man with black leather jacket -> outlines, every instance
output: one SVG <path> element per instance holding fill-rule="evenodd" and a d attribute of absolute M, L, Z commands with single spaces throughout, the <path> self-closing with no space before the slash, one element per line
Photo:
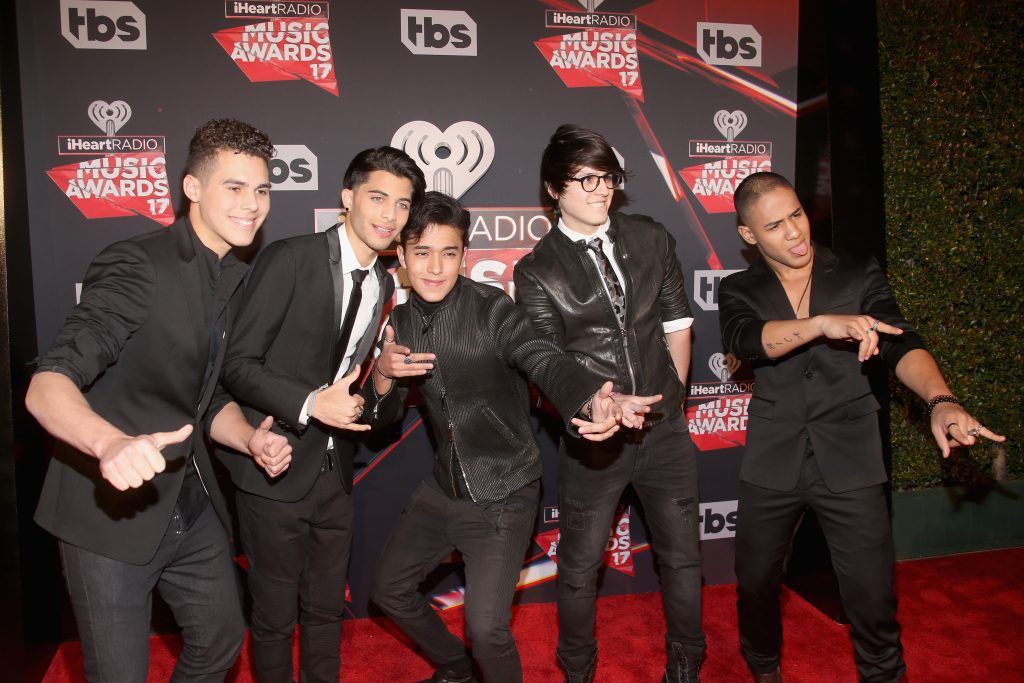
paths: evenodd
<path fill-rule="evenodd" d="M 569 682 L 592 682 L 596 668 L 595 605 L 599 570 L 612 518 L 624 488 L 631 484 L 641 499 L 659 568 L 666 620 L 666 681 L 697 681 L 706 641 L 701 625 L 701 559 L 699 544 L 696 456 L 682 407 L 689 361 L 691 315 L 672 235 L 649 217 L 610 212 L 613 196 L 626 175 L 609 143 L 595 131 L 564 124 L 553 135 L 542 158 L 541 175 L 547 193 L 555 205 L 557 224 L 516 267 L 514 277 L 518 304 L 529 313 L 537 332 L 558 344 L 591 372 L 614 380 L 614 390 L 626 394 L 661 394 L 664 399 L 652 406 L 642 430 L 622 432 L 598 444 L 562 439 L 559 482 L 560 540 L 558 549 L 559 591 L 559 639 L 557 654 Z M 621 396 L 625 420 L 637 406 Z"/>
<path fill-rule="evenodd" d="M 398 253 L 413 290 L 409 300 L 392 311 L 371 381 L 364 388 L 366 414 L 375 429 L 401 417 L 410 383 L 418 385 L 437 444 L 433 477 L 423 482 L 412 497 L 384 549 L 372 590 L 372 598 L 422 649 L 438 668 L 432 681 L 473 681 L 472 663 L 462 642 L 448 631 L 418 588 L 427 573 L 454 550 L 462 552 L 466 567 L 466 621 L 474 655 L 488 682 L 522 681 L 522 668 L 509 625 L 511 603 L 536 516 L 542 467 L 529 419 L 529 392 L 524 375 L 535 382 L 584 439 L 605 439 L 617 430 L 617 407 L 610 396 L 611 387 L 564 355 L 554 344 L 537 336 L 528 319 L 502 290 L 466 279 L 459 274 L 468 240 L 469 214 L 452 197 L 429 191 L 413 212 L 402 234 Z"/>

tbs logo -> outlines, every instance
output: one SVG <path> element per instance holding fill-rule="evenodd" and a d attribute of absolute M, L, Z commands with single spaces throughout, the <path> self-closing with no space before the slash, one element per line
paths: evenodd
<path fill-rule="evenodd" d="M 401 9 L 401 42 L 415 55 L 442 55 L 477 56 L 477 24 L 465 11 L 424 10 L 418 9 Z"/>
<path fill-rule="evenodd" d="M 762 38 L 753 26 L 745 24 L 706 23 L 697 22 L 697 51 L 705 62 L 712 65 L 761 66 Z"/>
<path fill-rule="evenodd" d="M 738 514 L 738 500 L 720 501 L 712 503 L 700 504 L 700 515 L 699 519 L 701 540 L 708 540 L 735 537 Z"/>
<path fill-rule="evenodd" d="M 146 17 L 133 2 L 116 0 L 60 0 L 61 18 L 61 33 L 76 49 L 128 49 L 143 50 L 147 49 L 146 36 Z"/>
<path fill-rule="evenodd" d="M 269 161 L 269 169 L 270 179 L 275 190 L 318 190 L 318 159 L 306 145 L 275 145 L 276 155 Z"/>

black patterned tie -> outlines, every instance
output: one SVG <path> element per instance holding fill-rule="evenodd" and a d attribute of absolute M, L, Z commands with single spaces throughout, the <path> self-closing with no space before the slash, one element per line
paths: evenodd
<path fill-rule="evenodd" d="M 346 350 L 350 342 L 350 336 L 361 301 L 362 295 L 362 283 L 368 271 L 361 269 L 354 269 L 350 274 L 352 281 L 352 290 L 338 339 L 333 366 L 334 371 L 332 377 L 336 375 L 340 368 L 339 366 L 345 355 Z"/>
<path fill-rule="evenodd" d="M 622 287 L 609 260 L 603 250 L 601 238 L 595 237 L 586 242 L 587 247 L 594 252 L 600 272 L 604 279 L 620 328 L 625 330 L 625 299 Z"/>

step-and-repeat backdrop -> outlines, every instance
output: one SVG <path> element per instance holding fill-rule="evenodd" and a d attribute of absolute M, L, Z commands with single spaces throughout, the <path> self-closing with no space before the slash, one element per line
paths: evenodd
<path fill-rule="evenodd" d="M 430 188 L 451 193 L 472 210 L 472 232 L 466 275 L 513 292 L 514 264 L 552 225 L 541 206 L 540 154 L 557 125 L 573 121 L 606 135 L 633 174 L 625 186 L 623 210 L 652 215 L 674 233 L 696 321 L 687 416 L 700 455 L 701 525 L 707 583 L 731 582 L 738 468 L 745 441 L 750 372 L 720 348 L 717 318 L 717 282 L 746 263 L 732 208 L 733 187 L 750 172 L 770 169 L 793 175 L 796 107 L 797 1 L 615 0 L 377 0 L 17 0 L 34 283 L 34 297 L 40 346 L 46 349 L 76 299 L 86 266 L 105 244 L 172 222 L 182 203 L 181 178 L 188 141 L 196 126 L 209 118 L 236 117 L 265 129 L 274 141 L 272 209 L 258 244 L 325 228 L 337 220 L 342 173 L 356 151 L 386 143 L 403 148 L 423 166 Z M 382 545 L 411 491 L 430 471 L 432 445 L 418 408 L 412 407 L 400 428 L 368 438 L 360 457 L 355 492 L 358 519 L 350 575 L 349 609 L 358 616 L 368 613 L 368 586 Z M 523 563 L 519 600 L 552 601 L 557 570 L 558 522 L 556 475 L 558 421 L 539 410 L 535 426 L 545 461 L 544 492 L 533 544 Z M 603 594 L 649 591 L 658 588 L 642 514 L 628 490 L 607 542 Z M 425 584 L 439 610 L 460 606 L 464 587 L 458 557 L 451 557 Z"/>

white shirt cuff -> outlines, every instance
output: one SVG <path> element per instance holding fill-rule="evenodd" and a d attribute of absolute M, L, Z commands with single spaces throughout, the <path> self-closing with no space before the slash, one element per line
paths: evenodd
<path fill-rule="evenodd" d="M 685 317 L 662 323 L 663 330 L 666 335 L 671 333 L 690 328 L 694 319 L 691 317 Z"/>
<path fill-rule="evenodd" d="M 308 410 L 312 396 L 319 390 L 313 390 L 307 397 L 304 403 L 298 419 L 299 424 L 304 426 L 308 425 L 310 417 Z"/>

